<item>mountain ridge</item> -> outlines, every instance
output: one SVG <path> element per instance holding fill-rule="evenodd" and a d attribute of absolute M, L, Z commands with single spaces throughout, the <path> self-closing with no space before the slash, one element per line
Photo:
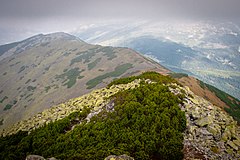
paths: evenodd
<path fill-rule="evenodd" d="M 151 87 L 160 85 L 157 90 L 160 95 L 156 97 L 153 101 L 158 102 L 163 97 L 168 95 L 164 94 L 168 89 L 171 93 L 171 96 L 175 96 L 184 101 L 177 101 L 179 105 L 169 106 L 169 109 L 164 109 L 163 113 L 175 107 L 180 107 L 182 111 L 186 116 L 186 127 L 184 133 L 183 146 L 184 159 L 192 159 L 196 158 L 201 159 L 239 159 L 240 137 L 240 129 L 236 121 L 219 107 L 212 104 L 203 98 L 196 95 L 186 86 L 182 86 L 175 80 L 167 76 L 160 75 L 155 72 L 146 72 L 139 76 L 129 77 L 114 81 L 105 88 L 95 90 L 88 94 L 51 108 L 35 116 L 28 120 L 15 125 L 12 131 L 6 134 L 21 133 L 20 130 L 29 132 L 29 137 L 34 136 L 33 141 L 39 145 L 45 145 L 45 143 L 41 144 L 41 141 L 37 141 L 37 136 L 47 136 L 49 131 L 52 134 L 59 130 L 59 138 L 54 137 L 54 143 L 49 136 L 47 141 L 51 150 L 54 148 L 54 153 L 38 152 L 34 152 L 30 151 L 31 154 L 39 154 L 45 157 L 68 158 L 73 159 L 81 155 L 87 159 L 91 159 L 91 156 L 103 156 L 101 153 L 94 153 L 87 158 L 82 152 L 68 154 L 68 152 L 59 154 L 56 154 L 62 148 L 50 147 L 58 144 L 61 146 L 64 145 L 61 140 L 63 135 L 74 137 L 73 134 L 81 133 L 81 129 L 88 125 L 94 125 L 99 120 L 104 122 L 107 118 L 105 114 L 114 114 L 119 111 L 122 114 L 115 114 L 121 117 L 124 112 L 118 109 L 118 102 L 125 104 L 127 108 L 133 105 L 134 98 L 126 96 L 129 92 L 137 95 L 139 101 L 141 93 L 150 93 L 154 90 L 147 91 L 147 87 Z M 110 153 L 119 155 L 127 153 L 132 157 L 138 159 L 142 156 L 147 156 L 143 154 L 134 154 L 135 151 L 123 152 L 116 149 Z M 149 115 L 147 114 L 136 114 L 139 112 L 129 112 L 133 119 L 137 116 Z M 170 99 L 166 99 L 160 104 L 168 106 Z M 171 156 L 164 151 L 158 150 L 166 156 Z M 172 123 L 173 124 L 179 121 L 173 118 Z M 182 159 L 180 155 L 175 155 L 177 159 Z M 92 130 L 97 127 L 101 127 L 96 125 L 91 127 Z M 139 146 L 143 140 L 135 144 Z M 127 105 L 126 101 L 130 101 L 130 106 Z M 149 94 L 144 96 L 151 98 Z M 172 140 L 170 146 L 174 145 Z M 167 125 L 166 121 L 161 122 Z M 89 142 L 88 148 L 92 145 Z M 144 148 L 144 152 L 149 153 Z M 175 115 L 176 111 L 171 113 Z M 119 122 L 125 122 L 124 119 Z M 29 138 L 25 137 L 23 141 Z M 5 139 L 3 142 L 8 143 Z M 185 125 L 182 121 L 181 125 Z M 143 103 L 148 102 L 143 100 Z M 151 101 L 152 106 L 148 107 L 154 107 Z M 78 114 L 81 115 L 78 119 Z M 117 125 L 112 123 L 112 126 Z M 165 128 L 167 133 L 168 128 Z M 148 130 L 148 133 L 153 131 Z M 7 136 L 8 139 L 12 136 Z M 100 130 L 98 134 L 102 133 Z M 107 157 L 105 152 L 104 156 Z M 161 88 L 161 92 L 158 91 Z M 124 146 L 128 148 L 129 146 Z"/>
<path fill-rule="evenodd" d="M 145 70 L 154 70 L 165 74 L 169 71 L 165 68 L 140 55 L 136 52 L 130 49 L 109 47 L 88 44 L 76 37 L 65 33 L 60 32 L 58 33 L 48 34 L 46 35 L 40 34 L 22 41 L 16 46 L 7 51 L 2 55 L 0 57 L 0 73 L 1 77 L 0 82 L 1 85 L 0 90 L 0 113 L 1 117 L 0 121 L 3 123 L 0 127 L 2 129 L 22 119 L 30 117 L 34 114 L 44 110 L 55 104 L 60 103 L 72 98 L 85 94 L 94 89 L 106 86 L 112 79 L 124 76 L 138 74 Z"/>

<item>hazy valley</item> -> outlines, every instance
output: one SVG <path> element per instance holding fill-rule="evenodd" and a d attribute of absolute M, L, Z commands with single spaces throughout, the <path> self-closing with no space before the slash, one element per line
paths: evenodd
<path fill-rule="evenodd" d="M 90 25 L 86 27 L 80 27 L 71 33 L 80 37 L 87 42 L 96 44 L 116 46 L 128 47 L 133 49 L 148 57 L 150 57 L 165 67 L 173 71 L 186 73 L 194 76 L 201 80 L 218 88 L 239 99 L 240 99 L 240 67 L 239 63 L 240 55 L 240 28 L 238 23 L 234 23 L 230 21 L 225 21 L 221 22 L 217 21 L 164 21 L 160 22 L 150 21 L 139 21 L 134 23 L 127 21 L 121 21 L 117 23 L 98 23 Z"/>

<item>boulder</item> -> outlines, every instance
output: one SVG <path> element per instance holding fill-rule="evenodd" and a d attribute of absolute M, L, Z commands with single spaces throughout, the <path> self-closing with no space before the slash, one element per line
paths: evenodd
<path fill-rule="evenodd" d="M 201 127 L 203 127 L 208 125 L 212 123 L 213 123 L 213 118 L 210 116 L 206 117 L 205 117 L 198 120 L 196 124 Z"/>
<path fill-rule="evenodd" d="M 237 151 L 238 149 L 238 148 L 232 141 L 228 141 L 227 144 L 232 148 Z"/>
<path fill-rule="evenodd" d="M 41 156 L 37 155 L 28 155 L 26 158 L 26 160 L 45 160 L 45 158 Z"/>
<path fill-rule="evenodd" d="M 135 159 L 129 156 L 124 154 L 124 155 L 117 156 L 115 155 L 111 155 L 105 158 L 105 160 L 133 160 Z"/>
<path fill-rule="evenodd" d="M 225 129 L 225 130 L 223 134 L 222 135 L 221 141 L 222 139 L 225 143 L 229 138 L 230 140 L 232 136 L 231 132 L 228 127 L 226 128 Z"/>
<path fill-rule="evenodd" d="M 213 135 L 215 139 L 220 140 L 221 136 L 221 126 L 220 126 L 217 124 L 211 124 L 207 126 L 207 130 Z"/>
<path fill-rule="evenodd" d="M 200 114 L 198 110 L 193 110 L 195 111 L 192 111 L 191 115 L 193 118 L 193 120 L 200 118 Z"/>
<path fill-rule="evenodd" d="M 233 140 L 233 143 L 239 147 L 240 147 L 240 139 L 236 139 L 238 140 Z"/>
<path fill-rule="evenodd" d="M 47 158 L 47 160 L 58 160 L 56 158 L 52 157 L 51 158 Z"/>

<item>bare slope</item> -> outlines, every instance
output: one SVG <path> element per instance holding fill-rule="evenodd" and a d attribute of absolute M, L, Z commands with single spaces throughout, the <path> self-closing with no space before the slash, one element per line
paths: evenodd
<path fill-rule="evenodd" d="M 94 89 L 106 86 L 112 79 L 139 73 L 146 70 L 153 70 L 164 74 L 168 72 L 165 68 L 143 57 L 135 51 L 125 48 L 121 48 L 105 47 L 97 45 L 90 45 L 71 35 L 64 33 L 52 33 L 54 34 L 43 35 L 41 34 L 22 41 L 4 52 L 0 57 L 0 73 L 1 77 L 0 82 L 0 130 L 22 119 L 25 119 L 52 106 L 60 103 L 72 98 L 74 98 L 89 92 Z"/>

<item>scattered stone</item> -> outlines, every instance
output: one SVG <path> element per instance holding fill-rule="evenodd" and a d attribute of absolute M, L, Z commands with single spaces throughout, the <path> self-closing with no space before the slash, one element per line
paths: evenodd
<path fill-rule="evenodd" d="M 184 93 L 186 97 L 185 97 L 183 105 L 179 105 L 186 115 L 187 124 L 187 128 L 184 134 L 184 159 L 207 159 L 240 160 L 240 127 L 238 126 L 236 121 L 219 107 L 215 106 L 201 97 L 199 97 L 192 92 L 188 87 L 183 87 L 173 84 L 174 88 L 169 85 L 169 90 L 176 95 Z M 105 88 L 93 91 L 93 92 L 77 98 L 72 99 L 65 103 L 53 107 L 27 120 L 20 121 L 11 128 L 3 132 L 4 136 L 15 133 L 21 130 L 26 131 L 31 131 L 31 129 L 35 129 L 40 127 L 47 123 L 61 119 L 67 116 L 73 112 L 80 111 L 82 110 L 84 106 L 91 108 L 91 112 L 88 116 L 88 120 L 90 121 L 91 117 L 99 113 L 103 108 L 110 112 L 114 110 L 114 103 L 106 99 L 122 90 L 125 90 L 137 87 L 140 85 L 141 80 L 136 80 L 128 84 L 113 85 L 109 89 Z M 130 158 L 129 160 L 134 159 L 126 155 L 118 156 L 113 155 L 106 158 L 106 160 L 112 160 L 122 158 Z M 151 83 L 150 81 L 146 81 L 147 83 Z M 40 155 L 39 158 L 43 158 Z"/>
<path fill-rule="evenodd" d="M 133 160 L 135 159 L 129 156 L 124 154 L 124 155 L 117 156 L 115 155 L 111 155 L 105 158 L 104 160 Z"/>
<path fill-rule="evenodd" d="M 232 141 L 228 141 L 227 144 L 232 148 L 237 151 L 238 149 L 238 148 Z"/>
<path fill-rule="evenodd" d="M 132 82 L 127 84 L 112 85 L 108 90 L 108 88 L 104 88 L 97 90 L 95 90 L 90 93 L 83 96 L 77 98 L 71 99 L 67 102 L 60 104 L 56 106 L 53 106 L 49 109 L 45 110 L 42 112 L 32 117 L 27 120 L 23 120 L 15 124 L 11 127 L 1 131 L 3 136 L 14 134 L 21 130 L 30 132 L 34 129 L 38 128 L 44 125 L 64 118 L 72 113 L 77 111 L 81 111 L 83 108 L 85 106 L 92 109 L 92 113 L 89 118 L 98 113 L 108 102 L 107 98 L 108 98 L 113 95 L 120 91 L 134 88 L 140 86 L 141 79 L 137 79 Z M 110 110 L 115 108 L 113 108 L 113 106 L 115 104 L 110 104 L 112 105 L 108 106 Z M 150 83 L 150 80 L 147 80 L 148 83 Z"/>
<path fill-rule="evenodd" d="M 47 158 L 47 160 L 58 160 L 56 158 L 52 157 L 51 158 Z"/>
<path fill-rule="evenodd" d="M 213 135 L 215 139 L 220 140 L 221 136 L 221 126 L 220 126 L 217 124 L 211 124 L 207 126 L 207 130 Z"/>
<path fill-rule="evenodd" d="M 233 143 L 239 147 L 240 147 L 240 139 L 236 139 L 238 140 L 233 140 Z"/>
<path fill-rule="evenodd" d="M 224 111 L 220 108 L 211 104 L 211 103 L 200 97 L 191 92 L 189 88 L 177 86 L 179 87 L 176 87 L 182 89 L 186 92 L 184 101 L 184 105 L 179 106 L 185 112 L 187 121 L 187 128 L 184 134 L 184 160 L 197 159 L 203 159 L 236 160 L 240 160 L 240 128 L 231 116 L 230 116 Z M 178 91 L 173 91 L 176 89 L 172 89 L 171 92 L 175 94 Z M 193 95 L 190 98 L 189 95 Z"/>
<path fill-rule="evenodd" d="M 41 156 L 37 155 L 28 155 L 26 158 L 26 160 L 45 160 L 45 158 Z"/>
<path fill-rule="evenodd" d="M 213 123 L 213 120 L 211 116 L 207 116 L 209 117 L 205 117 L 196 122 L 197 125 L 201 127 L 206 126 L 209 124 Z"/>

